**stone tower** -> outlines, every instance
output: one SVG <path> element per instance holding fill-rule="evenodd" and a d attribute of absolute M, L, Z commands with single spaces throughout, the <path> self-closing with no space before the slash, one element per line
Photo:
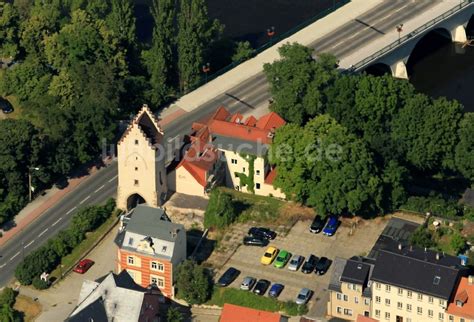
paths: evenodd
<path fill-rule="evenodd" d="M 117 146 L 118 168 L 118 177 L 117 206 L 122 209 L 127 210 L 133 208 L 140 203 L 145 203 L 151 206 L 156 207 L 160 206 L 165 198 L 167 191 L 167 180 L 165 164 L 166 160 L 165 146 L 163 142 L 164 133 L 158 124 L 158 120 L 151 111 L 146 104 L 145 104 L 131 122 L 119 141 Z"/>

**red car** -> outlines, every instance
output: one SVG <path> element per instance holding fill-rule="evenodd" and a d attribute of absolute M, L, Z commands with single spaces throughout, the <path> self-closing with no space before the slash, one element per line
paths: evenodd
<path fill-rule="evenodd" d="M 89 259 L 82 259 L 73 270 L 75 272 L 82 274 L 86 273 L 94 263 L 95 262 Z"/>

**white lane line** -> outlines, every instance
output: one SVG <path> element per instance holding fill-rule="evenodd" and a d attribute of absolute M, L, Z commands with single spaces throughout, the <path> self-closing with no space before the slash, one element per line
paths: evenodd
<path fill-rule="evenodd" d="M 88 196 L 81 201 L 80 204 L 82 204 L 91 197 L 89 196 L 91 195 Z"/>
<path fill-rule="evenodd" d="M 100 186 L 98 189 L 97 188 L 94 192 L 96 193 L 102 189 L 103 189 L 105 185 Z"/>
<path fill-rule="evenodd" d="M 62 220 L 62 217 L 59 218 L 59 219 L 52 224 L 52 226 L 55 226 L 58 222 Z"/>
<path fill-rule="evenodd" d="M 40 237 L 48 231 L 48 228 L 45 229 L 45 230 L 38 235 L 38 237 Z"/>
<path fill-rule="evenodd" d="M 32 243 L 33 245 L 33 242 L 36 240 L 33 240 L 31 241 L 26 245 L 23 247 L 25 248 L 29 247 Z"/>
<path fill-rule="evenodd" d="M 20 255 L 20 254 L 19 250 L 15 255 L 10 258 L 10 262 L 11 261 L 19 255 Z"/>
<path fill-rule="evenodd" d="M 73 207 L 73 208 L 69 210 L 66 214 L 67 216 L 69 214 L 77 208 L 75 207 Z"/>
<path fill-rule="evenodd" d="M 168 138 L 167 141 L 169 143 L 175 140 L 180 136 L 178 135 L 176 135 L 176 136 L 172 138 Z"/>
<path fill-rule="evenodd" d="M 2 267 L 6 266 L 6 264 L 2 264 L 1 266 L 0 264 L 0 268 L 4 268 Z"/>
<path fill-rule="evenodd" d="M 119 176 L 117 175 L 115 176 L 108 181 L 108 182 L 112 182 Z"/>

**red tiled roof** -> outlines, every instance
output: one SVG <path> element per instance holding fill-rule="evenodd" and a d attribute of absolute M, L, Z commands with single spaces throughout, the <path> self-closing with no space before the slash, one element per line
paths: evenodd
<path fill-rule="evenodd" d="M 280 314 L 272 312 L 258 310 L 226 303 L 225 302 L 220 319 L 220 322 L 275 322 L 280 322 L 281 318 Z"/>
<path fill-rule="evenodd" d="M 244 125 L 254 127 L 256 126 L 257 120 L 254 116 L 250 116 L 245 120 Z"/>
<path fill-rule="evenodd" d="M 230 119 L 229 122 L 234 123 L 238 123 L 236 124 L 243 123 L 244 116 L 242 114 L 238 113 L 234 114 L 233 114 Z"/>
<path fill-rule="evenodd" d="M 462 277 L 456 290 L 456 293 L 454 297 L 454 301 L 449 303 L 446 313 L 467 319 L 474 319 L 474 284 L 469 285 L 469 281 L 468 277 Z M 456 301 L 460 301 L 464 303 L 461 307 L 457 305 Z"/>
<path fill-rule="evenodd" d="M 369 317 L 364 316 L 359 314 L 357 317 L 357 318 L 356 322 L 377 322 L 380 321 Z"/>
<path fill-rule="evenodd" d="M 208 125 L 211 131 L 211 133 L 229 137 L 236 138 L 249 141 L 260 141 L 264 143 L 270 143 L 268 136 L 269 131 L 265 130 L 255 127 L 246 126 L 243 124 L 232 123 L 224 121 L 216 120 L 212 120 Z"/>
<path fill-rule="evenodd" d="M 257 121 L 256 126 L 258 128 L 269 130 L 273 128 L 275 129 L 280 127 L 286 124 L 286 123 L 278 114 L 274 112 L 270 112 L 269 114 L 263 116 Z"/>
<path fill-rule="evenodd" d="M 270 172 L 269 172 L 265 178 L 264 183 L 267 184 L 273 184 L 273 182 L 277 175 L 277 168 L 272 168 Z"/>

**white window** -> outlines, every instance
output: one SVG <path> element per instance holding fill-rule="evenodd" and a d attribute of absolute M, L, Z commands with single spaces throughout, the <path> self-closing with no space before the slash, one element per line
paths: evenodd
<path fill-rule="evenodd" d="M 402 288 L 398 288 L 398 295 L 403 295 L 403 289 Z"/>
<path fill-rule="evenodd" d="M 412 319 L 410 318 L 406 318 L 406 322 L 412 322 Z"/>
<path fill-rule="evenodd" d="M 444 313 L 443 312 L 439 312 L 438 318 L 440 319 L 438 320 L 444 320 Z"/>
<path fill-rule="evenodd" d="M 412 305 L 411 304 L 407 304 L 407 311 L 410 312 L 412 311 Z"/>
<path fill-rule="evenodd" d="M 242 172 L 245 173 L 246 172 L 246 168 L 244 166 Z"/>
<path fill-rule="evenodd" d="M 398 309 L 402 309 L 403 307 L 403 303 L 401 302 L 397 302 L 397 307 Z"/>
<path fill-rule="evenodd" d="M 407 297 L 410 298 L 412 297 L 412 291 L 407 291 Z"/>
<path fill-rule="evenodd" d="M 375 315 L 376 317 L 380 317 L 380 310 L 376 309 L 375 311 Z"/>
<path fill-rule="evenodd" d="M 260 175 L 260 170 L 256 170 L 256 175 Z"/>
<path fill-rule="evenodd" d="M 451 315 L 447 316 L 449 317 L 449 321 L 454 321 L 454 317 Z"/>
<path fill-rule="evenodd" d="M 359 300 L 357 296 L 354 297 L 354 301 L 357 305 L 359 302 Z"/>
<path fill-rule="evenodd" d="M 377 282 L 375 285 L 377 290 L 379 290 L 381 288 L 381 284 Z"/>
<path fill-rule="evenodd" d="M 390 299 L 386 298 L 388 299 L 385 299 L 385 304 L 388 306 L 390 306 Z"/>
<path fill-rule="evenodd" d="M 365 298 L 364 301 L 365 305 L 370 305 L 370 299 L 369 298 Z"/>
<path fill-rule="evenodd" d="M 128 264 L 134 265 L 134 257 L 132 256 L 128 256 Z"/>
<path fill-rule="evenodd" d="M 417 307 L 417 314 L 421 315 L 423 312 L 422 311 L 422 307 Z"/>
<path fill-rule="evenodd" d="M 256 183 L 256 189 L 260 189 L 260 183 Z"/>
<path fill-rule="evenodd" d="M 342 307 L 337 306 L 339 307 L 337 307 L 337 312 L 338 314 L 342 314 Z"/>
<path fill-rule="evenodd" d="M 431 319 L 433 316 L 433 310 L 429 309 L 428 311 L 428 315 Z"/>
<path fill-rule="evenodd" d="M 428 299 L 429 303 L 433 303 L 434 300 L 432 296 L 428 296 L 430 297 Z"/>
<path fill-rule="evenodd" d="M 422 301 L 423 297 L 423 295 L 419 293 L 418 292 L 417 299 L 420 301 Z"/>
<path fill-rule="evenodd" d="M 439 303 L 441 306 L 445 306 L 445 301 L 441 299 L 440 298 Z"/>
<path fill-rule="evenodd" d="M 342 294 L 341 293 L 337 293 L 336 296 L 338 300 L 342 300 Z"/>
<path fill-rule="evenodd" d="M 150 280 L 151 282 L 151 284 L 156 284 L 157 286 L 158 280 L 156 277 L 152 276 Z"/>
<path fill-rule="evenodd" d="M 344 315 L 352 316 L 352 310 L 350 309 L 344 309 Z"/>
<path fill-rule="evenodd" d="M 348 295 L 343 295 L 343 297 L 344 301 L 348 301 Z"/>
<path fill-rule="evenodd" d="M 386 285 L 385 290 L 386 288 L 386 292 L 390 292 L 391 290 L 391 286 L 390 285 Z"/>
<path fill-rule="evenodd" d="M 164 265 L 161 263 L 153 261 L 152 263 L 151 261 L 151 269 L 154 270 L 163 272 L 164 270 Z"/>
<path fill-rule="evenodd" d="M 231 159 L 231 163 L 233 164 L 237 164 L 237 159 Z"/>
<path fill-rule="evenodd" d="M 390 318 L 390 314 L 391 313 L 387 312 L 385 314 L 385 319 L 389 320 Z"/>
<path fill-rule="evenodd" d="M 381 300 L 380 296 L 376 296 L 375 298 L 375 302 L 378 303 L 382 302 L 381 301 Z"/>
<path fill-rule="evenodd" d="M 135 145 L 138 145 L 139 143 L 139 141 L 137 140 L 135 140 Z"/>

